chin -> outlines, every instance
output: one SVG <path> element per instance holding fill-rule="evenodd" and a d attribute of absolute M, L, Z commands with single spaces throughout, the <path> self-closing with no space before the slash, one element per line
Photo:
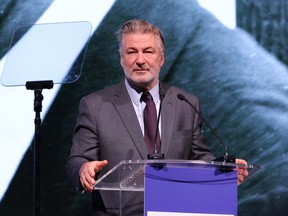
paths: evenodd
<path fill-rule="evenodd" d="M 139 87 L 139 88 L 147 90 L 151 84 L 152 82 L 151 80 L 143 79 L 130 79 L 130 83 L 135 87 Z"/>

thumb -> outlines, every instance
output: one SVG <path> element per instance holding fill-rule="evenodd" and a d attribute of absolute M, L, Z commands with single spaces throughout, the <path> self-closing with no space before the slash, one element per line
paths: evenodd
<path fill-rule="evenodd" d="M 100 161 L 95 161 L 94 167 L 94 171 L 96 172 L 99 172 L 102 168 L 108 164 L 108 161 L 107 160 L 104 160 Z"/>

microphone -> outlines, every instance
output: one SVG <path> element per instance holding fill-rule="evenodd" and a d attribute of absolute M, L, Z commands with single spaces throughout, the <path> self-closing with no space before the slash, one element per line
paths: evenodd
<path fill-rule="evenodd" d="M 208 127 L 213 133 L 223 146 L 224 148 L 224 156 L 220 157 L 217 158 L 212 161 L 216 161 L 223 162 L 228 162 L 235 163 L 235 157 L 228 154 L 228 149 L 226 145 L 220 137 L 216 132 L 205 119 L 202 115 L 191 102 L 189 102 L 183 94 L 179 93 L 178 92 L 177 97 L 182 101 L 184 101 L 189 104 L 202 120 Z"/>
<path fill-rule="evenodd" d="M 158 152 L 157 147 L 157 137 L 160 136 L 159 132 L 160 116 L 162 108 L 162 102 L 164 98 L 166 93 L 165 91 L 160 89 L 159 96 L 160 94 L 160 103 L 158 115 L 157 120 L 157 125 L 155 134 L 154 143 L 154 148 L 153 153 L 149 154 L 147 156 L 149 160 L 155 160 L 164 159 L 164 153 Z M 160 138 L 160 142 L 161 144 L 161 140 Z"/>

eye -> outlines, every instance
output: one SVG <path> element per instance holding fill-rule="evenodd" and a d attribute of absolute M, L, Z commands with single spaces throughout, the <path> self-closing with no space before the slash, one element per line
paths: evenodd
<path fill-rule="evenodd" d="M 154 53 L 153 50 L 149 49 L 144 52 L 148 54 L 153 54 Z"/>
<path fill-rule="evenodd" d="M 137 52 L 133 51 L 128 51 L 128 53 L 127 51 L 128 55 L 135 54 Z"/>
<path fill-rule="evenodd" d="M 133 56 L 137 54 L 137 51 L 133 49 L 128 49 L 130 50 L 127 50 L 126 54 L 129 56 Z"/>

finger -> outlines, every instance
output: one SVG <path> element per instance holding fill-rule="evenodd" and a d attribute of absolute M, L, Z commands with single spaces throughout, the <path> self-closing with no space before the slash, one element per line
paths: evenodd
<path fill-rule="evenodd" d="M 245 160 L 241 159 L 236 159 L 236 163 L 239 164 L 247 165 L 244 167 L 239 166 L 237 167 L 238 175 L 242 175 L 242 176 L 246 177 L 250 174 L 249 173 L 246 167 L 248 164 Z"/>
<path fill-rule="evenodd" d="M 94 180 L 95 175 L 95 172 L 93 167 L 88 166 L 87 169 L 86 169 L 83 171 L 85 178 L 89 185 L 94 185 L 95 183 L 95 178 Z"/>
<path fill-rule="evenodd" d="M 240 169 L 246 169 L 246 168 L 248 164 L 245 160 L 241 159 L 236 159 L 235 163 L 236 161 L 236 164 L 242 164 L 236 168 Z M 241 166 L 244 165 L 246 166 Z"/>
<path fill-rule="evenodd" d="M 100 171 L 102 168 L 103 167 L 107 165 L 107 160 L 102 160 L 104 161 L 97 161 L 87 162 L 83 164 L 80 170 L 80 181 L 84 189 L 91 192 L 94 188 L 94 186 L 96 182 L 94 178 L 95 178 L 96 173 Z"/>
<path fill-rule="evenodd" d="M 243 169 L 241 172 L 244 177 L 246 177 L 250 174 L 249 173 L 247 169 Z"/>
<path fill-rule="evenodd" d="M 105 166 L 109 163 L 108 162 L 107 160 L 102 160 L 104 161 L 95 161 L 95 167 L 94 171 L 97 173 L 98 172 Z"/>
<path fill-rule="evenodd" d="M 85 176 L 84 176 L 82 181 L 82 185 L 85 189 L 86 190 L 91 192 L 94 188 L 95 181 L 94 179 L 90 179 L 92 178 L 88 175 L 87 175 Z"/>
<path fill-rule="evenodd" d="M 89 185 L 88 181 L 87 181 L 85 176 L 84 173 L 83 173 L 80 178 L 81 185 L 82 185 L 85 190 L 90 191 L 91 191 L 90 185 Z"/>
<path fill-rule="evenodd" d="M 247 176 L 249 175 L 248 169 L 246 168 L 238 167 L 238 174 L 240 174 L 246 177 Z"/>
<path fill-rule="evenodd" d="M 238 175 L 237 179 L 237 183 L 238 185 L 242 183 L 245 179 L 243 175 Z"/>
<path fill-rule="evenodd" d="M 94 178 L 95 174 L 94 170 L 93 165 L 91 162 L 87 162 L 83 164 L 80 170 L 80 181 L 85 190 L 91 191 L 92 190 L 95 183 L 95 182 Z"/>
<path fill-rule="evenodd" d="M 96 173 L 95 172 L 94 167 L 87 167 L 87 168 L 86 172 L 89 177 L 94 179 Z"/>

